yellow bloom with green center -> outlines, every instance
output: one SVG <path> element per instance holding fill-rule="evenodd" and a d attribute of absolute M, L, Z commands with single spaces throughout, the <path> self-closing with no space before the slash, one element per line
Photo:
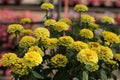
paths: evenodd
<path fill-rule="evenodd" d="M 51 58 L 51 64 L 52 66 L 57 68 L 58 67 L 65 67 L 68 62 L 68 60 L 66 56 L 61 54 L 57 54 Z"/>
<path fill-rule="evenodd" d="M 33 52 L 34 51 L 40 54 L 41 56 L 43 52 L 40 47 L 36 46 L 31 46 L 28 50 L 28 52 Z"/>
<path fill-rule="evenodd" d="M 80 51 L 80 50 L 88 48 L 88 45 L 85 43 L 81 41 L 75 41 L 72 46 L 72 48 L 76 50 L 76 51 Z"/>
<path fill-rule="evenodd" d="M 75 4 L 74 10 L 77 12 L 81 12 L 88 11 L 88 7 L 86 5 L 82 4 L 77 4 L 76 6 Z"/>
<path fill-rule="evenodd" d="M 19 43 L 19 46 L 23 48 L 28 48 L 32 46 L 36 45 L 36 39 L 34 37 L 30 36 L 25 36 L 23 37 L 22 37 Z"/>
<path fill-rule="evenodd" d="M 89 48 L 99 48 L 97 47 L 101 46 L 99 42 L 89 42 L 88 44 Z"/>
<path fill-rule="evenodd" d="M 98 55 L 99 60 L 102 60 L 107 62 L 108 60 L 113 59 L 113 55 L 112 50 L 108 47 L 103 46 L 99 46 L 97 51 L 96 51 Z"/>
<path fill-rule="evenodd" d="M 82 63 L 86 64 L 87 65 L 93 65 L 98 63 L 98 57 L 96 52 L 90 49 L 82 49 L 77 55 L 77 60 L 81 62 Z"/>
<path fill-rule="evenodd" d="M 87 65 L 85 66 L 88 71 L 93 72 L 97 71 L 99 69 L 99 65 L 97 64 L 93 64 L 95 65 Z"/>
<path fill-rule="evenodd" d="M 29 67 L 31 68 L 35 66 L 37 66 L 42 63 L 43 60 L 41 55 L 40 54 L 40 53 L 33 51 L 34 52 L 29 52 L 25 53 L 24 60 L 25 64 Z"/>
<path fill-rule="evenodd" d="M 62 18 L 58 21 L 63 22 L 67 23 L 65 24 L 71 25 L 72 23 L 72 21 L 68 18 Z"/>
<path fill-rule="evenodd" d="M 99 29 L 100 26 L 98 24 L 94 23 L 89 23 L 88 25 L 90 29 L 94 30 Z"/>
<path fill-rule="evenodd" d="M 101 23 L 114 24 L 115 22 L 116 21 L 112 18 L 108 16 L 103 16 L 100 20 Z"/>
<path fill-rule="evenodd" d="M 42 44 L 46 47 L 52 49 L 57 48 L 58 44 L 58 39 L 56 38 L 45 38 L 43 39 L 42 40 Z"/>
<path fill-rule="evenodd" d="M 33 33 L 34 33 L 34 35 L 38 38 L 45 38 L 50 37 L 50 33 L 48 29 L 47 28 L 39 27 L 35 29 Z"/>
<path fill-rule="evenodd" d="M 62 36 L 60 37 L 59 37 L 58 41 L 58 45 L 60 45 L 64 46 L 69 47 L 74 43 L 74 39 L 72 37 L 68 36 Z"/>
<path fill-rule="evenodd" d="M 91 16 L 87 14 L 82 14 L 81 17 L 81 22 L 84 23 L 95 23 L 95 21 L 94 17 Z"/>
<path fill-rule="evenodd" d="M 46 2 L 41 5 L 41 9 L 48 10 L 54 9 L 54 5 L 48 2 Z"/>
<path fill-rule="evenodd" d="M 27 75 L 28 73 L 28 67 L 24 64 L 24 60 L 22 58 L 18 58 L 13 65 L 12 67 L 11 65 L 11 72 L 15 74 L 23 75 Z"/>
<path fill-rule="evenodd" d="M 7 53 L 3 55 L 2 58 L 2 65 L 5 66 L 10 66 L 14 64 L 18 57 L 17 56 L 15 53 Z"/>
<path fill-rule="evenodd" d="M 24 18 L 20 20 L 21 25 L 22 24 L 31 23 L 33 21 L 29 18 Z"/>
<path fill-rule="evenodd" d="M 104 31 L 103 30 L 102 35 L 105 41 L 109 42 L 110 43 L 119 43 L 120 41 L 119 36 L 116 36 L 118 35 L 114 33 L 109 31 Z"/>
<path fill-rule="evenodd" d="M 69 25 L 64 22 L 57 21 L 59 22 L 56 22 L 52 28 L 55 30 L 57 30 L 59 32 L 68 30 L 69 26 Z"/>
<path fill-rule="evenodd" d="M 21 31 L 22 34 L 27 35 L 31 34 L 32 32 L 33 31 L 29 29 L 25 29 Z"/>
<path fill-rule="evenodd" d="M 53 26 L 56 22 L 56 20 L 52 19 L 47 19 L 44 23 L 45 26 Z"/>
<path fill-rule="evenodd" d="M 80 36 L 90 39 L 92 39 L 94 36 L 93 32 L 89 29 L 81 29 L 80 32 Z"/>
<path fill-rule="evenodd" d="M 114 53 L 114 59 L 118 61 L 120 61 L 120 54 L 116 53 L 115 55 Z"/>
<path fill-rule="evenodd" d="M 12 24 L 8 26 L 7 32 L 10 33 L 19 33 L 24 29 L 22 25 L 18 24 Z"/>

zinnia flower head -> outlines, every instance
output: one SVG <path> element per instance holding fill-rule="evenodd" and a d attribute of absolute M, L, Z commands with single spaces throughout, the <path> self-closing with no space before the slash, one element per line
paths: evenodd
<path fill-rule="evenodd" d="M 2 65 L 5 66 L 9 66 L 13 65 L 18 58 L 16 54 L 14 53 L 7 53 L 3 55 L 2 58 Z"/>
<path fill-rule="evenodd" d="M 42 63 L 42 55 L 41 57 L 40 53 L 33 51 L 34 52 L 29 52 L 25 53 L 24 60 L 26 65 L 31 68 L 35 66 L 37 66 Z"/>
<path fill-rule="evenodd" d="M 101 45 L 100 44 L 99 42 L 90 42 L 88 44 L 90 49 L 91 48 L 97 48 Z"/>
<path fill-rule="evenodd" d="M 82 14 L 81 17 L 81 22 L 84 23 L 95 23 L 95 21 L 94 17 L 91 16 L 87 14 Z"/>
<path fill-rule="evenodd" d="M 30 48 L 28 47 L 32 46 L 36 45 L 36 39 L 34 37 L 30 36 L 26 36 L 22 37 L 22 38 L 19 43 L 19 46 L 23 48 Z"/>
<path fill-rule="evenodd" d="M 67 18 L 62 18 L 58 21 L 63 22 L 64 22 L 69 25 L 72 24 L 71 20 Z"/>
<path fill-rule="evenodd" d="M 22 58 L 18 58 L 15 62 L 11 68 L 11 72 L 16 74 L 23 75 L 27 75 L 28 73 L 28 67 L 24 64 L 24 60 Z"/>
<path fill-rule="evenodd" d="M 67 57 L 61 54 L 57 54 L 51 58 L 51 65 L 54 67 L 65 67 L 68 62 L 68 61 Z"/>
<path fill-rule="evenodd" d="M 112 18 L 108 16 L 103 16 L 100 20 L 101 23 L 114 24 L 115 22 L 116 21 Z"/>
<path fill-rule="evenodd" d="M 88 11 L 88 7 L 86 5 L 82 4 L 77 4 L 76 6 L 75 4 L 74 10 L 77 12 L 81 12 Z"/>
<path fill-rule="evenodd" d="M 45 38 L 43 39 L 42 40 L 42 44 L 46 47 L 52 49 L 56 48 L 58 45 L 58 39 L 56 38 Z"/>
<path fill-rule="evenodd" d="M 58 41 L 58 45 L 67 46 L 65 47 L 70 47 L 73 43 L 74 41 L 72 37 L 68 36 L 61 36 L 63 37 L 59 37 Z"/>
<path fill-rule="evenodd" d="M 82 63 L 90 65 L 93 65 L 98 63 L 98 57 L 96 52 L 90 49 L 82 49 L 77 55 L 77 60 L 81 62 Z"/>
<path fill-rule="evenodd" d="M 33 52 L 34 51 L 42 55 L 43 51 L 41 50 L 42 49 L 37 46 L 31 46 L 28 50 L 28 52 Z"/>
<path fill-rule="evenodd" d="M 101 46 L 97 49 L 100 51 L 97 51 L 98 56 L 99 60 L 102 60 L 106 62 L 107 61 L 111 59 L 113 59 L 113 55 L 112 51 L 109 47 Z"/>
<path fill-rule="evenodd" d="M 19 33 L 24 29 L 22 25 L 18 24 L 12 24 L 8 26 L 7 32 L 10 33 Z"/>
<path fill-rule="evenodd" d="M 44 23 L 45 26 L 52 26 L 57 22 L 53 19 L 47 19 Z"/>
<path fill-rule="evenodd" d="M 88 48 L 88 45 L 85 43 L 81 41 L 75 41 L 72 46 L 72 48 L 76 50 L 76 51 L 80 51 L 80 50 Z"/>
<path fill-rule="evenodd" d="M 39 27 L 40 28 L 36 28 L 33 33 L 34 33 L 37 38 L 45 38 L 50 37 L 50 33 L 48 29 L 47 28 Z"/>
<path fill-rule="evenodd" d="M 93 32 L 89 29 L 81 29 L 80 32 L 80 36 L 90 39 L 94 37 L 94 36 Z"/>
<path fill-rule="evenodd" d="M 97 71 L 99 69 L 99 65 L 97 64 L 93 64 L 95 65 L 87 65 L 85 66 L 88 71 L 93 72 Z"/>
<path fill-rule="evenodd" d="M 114 53 L 114 59 L 118 61 L 120 61 L 120 54 L 116 53 L 115 55 Z"/>
<path fill-rule="evenodd" d="M 24 31 L 23 29 L 21 33 L 25 35 L 28 35 L 32 33 L 32 30 L 28 29 L 24 29 Z"/>
<path fill-rule="evenodd" d="M 33 21 L 29 18 L 24 18 L 20 20 L 21 25 L 22 24 L 31 23 Z"/>
<path fill-rule="evenodd" d="M 58 31 L 59 32 L 68 30 L 69 26 L 69 24 L 68 26 L 65 22 L 61 22 L 59 21 L 55 23 L 53 27 L 53 29 Z"/>
<path fill-rule="evenodd" d="M 54 5 L 48 2 L 45 3 L 44 2 L 41 6 L 41 9 L 48 10 L 54 9 Z"/>
<path fill-rule="evenodd" d="M 104 39 L 105 40 L 110 43 L 119 43 L 120 41 L 119 36 L 118 38 L 117 34 L 114 33 L 109 31 L 104 31 L 103 30 L 102 35 Z"/>
<path fill-rule="evenodd" d="M 90 29 L 94 30 L 99 29 L 99 25 L 95 23 L 91 23 L 88 25 Z"/>

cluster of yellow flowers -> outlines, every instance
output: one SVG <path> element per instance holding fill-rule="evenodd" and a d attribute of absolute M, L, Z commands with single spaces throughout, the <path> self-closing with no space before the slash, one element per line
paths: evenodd
<path fill-rule="evenodd" d="M 120 61 L 120 54 L 112 54 L 114 53 L 110 47 L 111 44 L 115 43 L 119 44 L 120 43 L 120 39 L 118 35 L 112 32 L 104 30 L 98 37 L 102 37 L 102 39 L 97 39 L 94 31 L 100 28 L 100 26 L 99 25 L 95 23 L 95 21 L 94 17 L 91 16 L 86 14 L 81 14 L 79 22 L 87 25 L 79 25 L 79 23 L 78 22 L 78 27 L 83 27 L 78 29 L 79 31 L 76 36 L 78 37 L 76 38 L 73 37 L 75 36 L 66 32 L 69 28 L 72 23 L 72 21 L 70 19 L 66 18 L 61 18 L 61 19 L 57 21 L 53 19 L 50 18 L 50 19 L 45 20 L 44 25 L 43 27 L 38 27 L 34 30 L 25 29 L 19 24 L 15 24 L 9 25 L 8 30 L 9 33 L 13 33 L 16 34 L 20 33 L 24 34 L 19 41 L 19 45 L 18 46 L 23 49 L 24 53 L 23 57 L 19 59 L 15 53 L 8 53 L 2 56 L 2 62 L 3 66 L 10 66 L 12 70 L 13 73 L 21 75 L 25 75 L 29 73 L 28 69 L 32 69 L 34 67 L 39 66 L 43 62 L 47 67 L 51 68 L 50 70 L 58 68 L 59 69 L 68 66 L 70 57 L 72 56 L 76 59 L 73 60 L 73 62 L 76 60 L 75 64 L 83 64 L 85 68 L 85 70 L 92 72 L 96 71 L 100 68 L 101 68 L 100 62 L 103 61 L 108 67 L 112 65 L 112 69 L 115 69 L 118 64 L 117 63 L 115 60 Z M 77 12 L 83 12 L 88 10 L 87 6 L 81 4 L 74 6 L 74 10 Z M 54 9 L 54 6 L 50 3 L 45 3 L 41 5 L 42 10 L 43 9 L 48 10 Z M 111 24 L 115 21 L 111 18 L 105 16 L 105 17 L 101 19 L 102 24 L 103 23 L 107 23 Z M 60 32 L 60 35 L 56 37 L 50 35 L 52 35 L 51 33 L 52 29 L 56 31 L 59 35 Z M 31 22 L 30 21 L 26 19 L 21 22 L 22 23 L 27 22 Z M 67 69 L 69 70 L 65 72 L 71 72 L 75 69 L 71 70 Z M 77 28 L 72 25 L 73 26 L 72 29 L 73 29 Z M 48 59 L 44 58 L 49 55 Z M 75 51 L 70 53 L 69 52 L 69 51 Z M 75 33 L 71 31 L 70 33 Z M 105 44 L 109 44 L 110 45 L 105 45 Z M 29 35 L 32 34 L 32 36 Z M 76 66 L 71 66 L 74 67 Z M 61 34 L 62 32 L 62 36 Z M 95 37 L 95 41 L 94 39 Z M 102 41 L 103 39 L 103 43 Z M 50 67 L 49 65 L 50 63 Z"/>
<path fill-rule="evenodd" d="M 11 72 L 16 73 L 14 74 L 24 75 L 28 74 L 28 67 L 31 68 L 34 66 L 36 66 L 42 63 L 42 58 L 40 54 L 40 53 L 34 51 L 30 52 L 27 52 L 23 58 L 16 57 L 18 56 L 14 53 L 6 53 L 6 54 L 2 56 L 2 62 L 3 66 L 9 66 L 11 68 Z"/>

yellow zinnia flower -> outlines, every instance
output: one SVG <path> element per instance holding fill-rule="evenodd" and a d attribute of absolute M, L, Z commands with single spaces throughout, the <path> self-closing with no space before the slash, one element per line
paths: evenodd
<path fill-rule="evenodd" d="M 82 4 L 77 4 L 76 6 L 75 4 L 74 10 L 77 12 L 81 12 L 88 11 L 88 7 L 86 5 Z"/>
<path fill-rule="evenodd" d="M 12 33 L 19 33 L 24 29 L 22 25 L 18 24 L 12 24 L 8 26 L 7 32 Z"/>
<path fill-rule="evenodd" d="M 85 43 L 81 41 L 75 41 L 72 46 L 72 48 L 78 51 L 82 50 L 80 49 L 84 49 L 88 48 L 88 45 Z"/>
<path fill-rule="evenodd" d="M 24 31 L 23 29 L 21 33 L 25 35 L 28 35 L 32 33 L 32 30 L 28 29 L 24 29 Z"/>
<path fill-rule="evenodd" d="M 73 43 L 74 41 L 72 37 L 68 36 L 61 36 L 63 37 L 59 37 L 58 41 L 58 45 L 67 46 L 65 47 L 70 47 Z"/>
<path fill-rule="evenodd" d="M 56 48 L 57 48 L 58 44 L 58 39 L 56 38 L 44 38 L 46 39 L 42 39 L 42 44 L 46 47 L 51 49 Z"/>
<path fill-rule="evenodd" d="M 44 23 L 45 26 L 52 26 L 57 22 L 53 19 L 47 19 Z"/>
<path fill-rule="evenodd" d="M 91 39 L 91 38 L 95 37 L 94 36 L 93 32 L 89 29 L 81 29 L 80 32 L 80 36 Z"/>
<path fill-rule="evenodd" d="M 58 21 L 63 22 L 64 22 L 69 25 L 72 23 L 70 19 L 66 18 L 62 18 Z"/>
<path fill-rule="evenodd" d="M 25 48 L 29 48 L 30 46 L 34 46 L 36 43 L 36 39 L 34 37 L 30 36 L 26 36 L 22 37 L 22 38 L 19 43 L 19 46 Z"/>
<path fill-rule="evenodd" d="M 37 66 L 42 63 L 42 57 L 38 52 L 32 51 L 34 52 L 29 52 L 25 53 L 24 60 L 26 65 L 31 68 L 35 66 Z"/>
<path fill-rule="evenodd" d="M 13 65 L 18 58 L 16 54 L 14 53 L 7 53 L 3 55 L 2 58 L 2 65 L 5 66 L 9 66 Z"/>
<path fill-rule="evenodd" d="M 119 43 L 120 41 L 118 36 L 116 36 L 118 35 L 114 33 L 109 31 L 104 31 L 103 30 L 102 35 L 104 39 L 105 40 L 110 43 Z"/>
<path fill-rule="evenodd" d="M 36 46 L 31 46 L 28 50 L 28 52 L 33 52 L 34 51 L 42 55 L 43 52 L 40 47 Z"/>
<path fill-rule="evenodd" d="M 41 6 L 41 9 L 49 10 L 54 9 L 54 5 L 48 2 L 45 3 L 44 2 Z"/>
<path fill-rule="evenodd" d="M 101 24 L 102 23 L 114 24 L 115 22 L 116 21 L 112 18 L 108 16 L 103 16 L 100 20 Z"/>
<path fill-rule="evenodd" d="M 68 62 L 68 61 L 67 57 L 61 54 L 57 54 L 51 58 L 51 65 L 54 67 L 65 67 Z"/>
<path fill-rule="evenodd" d="M 90 49 L 82 49 L 77 55 L 77 60 L 81 62 L 82 63 L 90 65 L 93 65 L 98 63 L 98 57 L 96 52 Z"/>
<path fill-rule="evenodd" d="M 24 18 L 20 20 L 21 25 L 22 24 L 31 23 L 33 21 L 29 18 Z"/>
<path fill-rule="evenodd" d="M 22 58 L 18 58 L 13 65 L 12 67 L 11 65 L 11 72 L 16 74 L 23 75 L 27 75 L 28 73 L 28 67 L 24 64 L 24 60 Z"/>
<path fill-rule="evenodd" d="M 114 53 L 114 59 L 118 61 L 120 61 L 120 54 L 116 53 L 115 55 Z"/>
<path fill-rule="evenodd" d="M 59 21 L 55 23 L 53 27 L 53 29 L 58 31 L 59 32 L 68 30 L 69 26 L 69 24 L 68 26 L 65 22 L 61 22 Z"/>
<path fill-rule="evenodd" d="M 34 33 L 37 38 L 45 38 L 50 37 L 50 33 L 48 29 L 47 28 L 39 27 L 35 29 L 33 33 Z"/>
<path fill-rule="evenodd" d="M 97 64 L 93 64 L 95 65 L 87 65 L 85 66 L 88 71 L 93 72 L 98 70 L 99 69 L 99 65 Z"/>
<path fill-rule="evenodd" d="M 108 47 L 103 46 L 99 46 L 97 52 L 99 59 L 100 60 L 107 61 L 111 59 L 113 59 L 113 55 L 112 50 Z"/>
<path fill-rule="evenodd" d="M 81 17 L 81 22 L 84 23 L 95 23 L 95 21 L 94 17 L 91 16 L 87 14 L 82 14 Z"/>
<path fill-rule="evenodd" d="M 89 28 L 93 30 L 99 29 L 99 25 L 95 23 L 90 23 L 89 25 L 88 23 Z"/>
<path fill-rule="evenodd" d="M 100 43 L 98 42 L 90 42 L 88 44 L 90 49 L 91 48 L 96 48 L 100 46 Z"/>

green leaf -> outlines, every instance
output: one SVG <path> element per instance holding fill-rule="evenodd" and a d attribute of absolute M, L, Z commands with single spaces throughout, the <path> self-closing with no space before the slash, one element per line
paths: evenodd
<path fill-rule="evenodd" d="M 107 76 L 105 71 L 106 70 L 102 69 L 100 71 L 100 76 L 101 80 L 107 80 Z"/>
<path fill-rule="evenodd" d="M 111 73 L 111 77 L 115 80 L 117 80 L 117 78 L 115 74 Z"/>
<path fill-rule="evenodd" d="M 32 73 L 34 76 L 34 77 L 38 78 L 43 79 L 43 76 L 42 76 L 38 73 L 36 71 L 32 71 Z"/>
<path fill-rule="evenodd" d="M 83 71 L 83 79 L 81 80 L 88 80 L 88 71 Z"/>

